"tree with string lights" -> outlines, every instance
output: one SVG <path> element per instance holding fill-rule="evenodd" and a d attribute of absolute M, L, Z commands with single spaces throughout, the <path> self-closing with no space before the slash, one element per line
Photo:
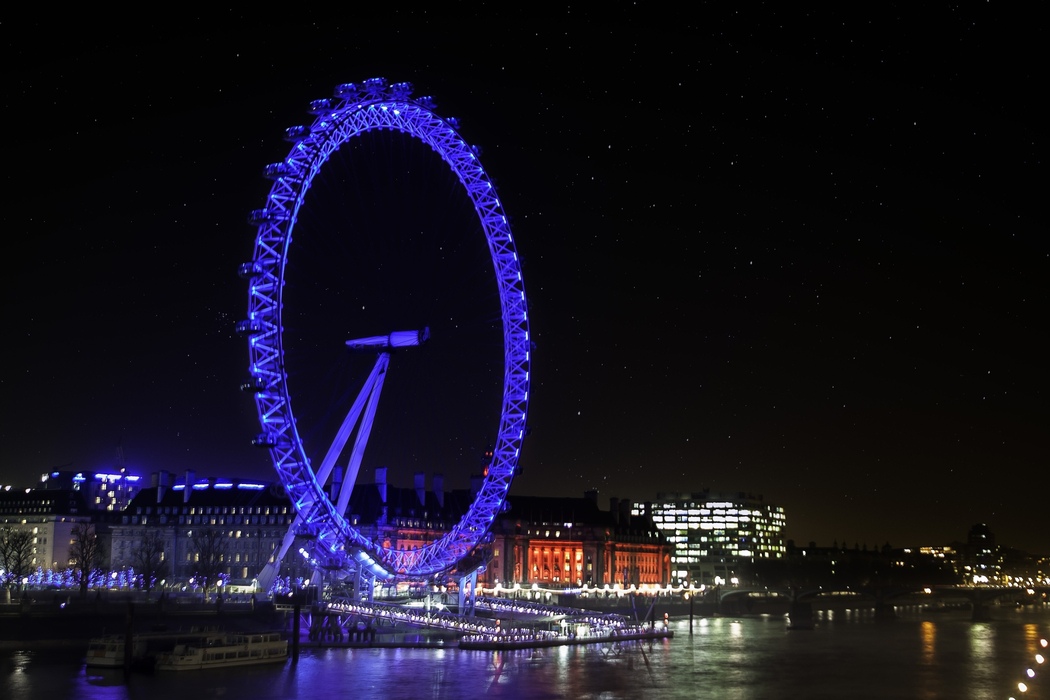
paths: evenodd
<path fill-rule="evenodd" d="M 222 532 L 212 528 L 194 532 L 192 539 L 195 556 L 195 578 L 202 587 L 206 598 L 210 587 L 217 585 L 229 557 L 228 544 Z"/>
<path fill-rule="evenodd" d="M 34 552 L 34 536 L 31 531 L 15 528 L 5 527 L 0 529 L 0 584 L 10 587 L 18 587 L 24 578 L 32 572 L 32 560 Z"/>
<path fill-rule="evenodd" d="M 143 535 L 136 548 L 132 553 L 131 558 L 133 567 L 142 577 L 142 585 L 146 592 L 146 600 L 149 601 L 150 594 L 158 578 L 163 575 L 167 565 L 164 560 L 164 539 L 162 533 L 157 530 L 147 530 Z"/>
<path fill-rule="evenodd" d="M 104 550 L 102 542 L 91 524 L 82 523 L 74 526 L 71 531 L 72 539 L 69 551 L 69 559 L 80 588 L 80 598 L 86 599 L 91 573 L 102 565 L 104 556 Z"/>

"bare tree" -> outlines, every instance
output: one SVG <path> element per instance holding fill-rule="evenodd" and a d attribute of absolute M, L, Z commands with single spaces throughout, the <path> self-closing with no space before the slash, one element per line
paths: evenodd
<path fill-rule="evenodd" d="M 102 543 L 98 537 L 92 525 L 84 523 L 74 525 L 71 531 L 72 541 L 69 551 L 70 563 L 78 579 L 81 598 L 86 598 L 90 576 L 93 570 L 101 566 L 104 554 Z"/>
<path fill-rule="evenodd" d="M 222 532 L 214 529 L 209 528 L 204 530 L 195 532 L 192 539 L 196 562 L 195 577 L 200 583 L 207 597 L 208 588 L 215 586 L 218 582 L 220 575 L 226 567 L 226 563 L 229 559 L 228 544 Z"/>
<path fill-rule="evenodd" d="M 34 534 L 28 530 L 6 527 L 0 529 L 0 584 L 18 586 L 23 578 L 31 573 L 34 550 Z"/>
<path fill-rule="evenodd" d="M 164 561 L 164 536 L 159 530 L 147 530 L 143 535 L 131 557 L 132 564 L 137 573 L 142 574 L 147 602 L 156 581 L 166 570 L 166 565 Z"/>

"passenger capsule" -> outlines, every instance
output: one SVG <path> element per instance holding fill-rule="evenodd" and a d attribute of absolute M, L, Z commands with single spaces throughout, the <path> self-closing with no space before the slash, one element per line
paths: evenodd
<path fill-rule="evenodd" d="M 405 100 L 409 98 L 413 90 L 413 85 L 409 82 L 400 82 L 391 85 L 389 89 L 392 97 L 399 100 Z"/>
<path fill-rule="evenodd" d="M 240 384 L 240 391 L 247 393 L 256 393 L 265 390 L 267 386 L 267 384 L 264 378 L 255 376 L 248 379 Z"/>
<path fill-rule="evenodd" d="M 299 171 L 295 166 L 285 162 L 278 162 L 267 165 L 263 170 L 263 176 L 268 179 L 273 180 L 284 178 L 296 178 Z"/>
<path fill-rule="evenodd" d="M 238 268 L 238 276 L 244 279 L 249 279 L 264 274 L 262 267 L 257 261 L 251 261 L 253 262 L 242 263 Z"/>
<path fill-rule="evenodd" d="M 260 209 L 252 211 L 249 215 L 248 220 L 249 225 L 261 225 L 265 223 L 270 223 L 284 220 L 288 218 L 287 214 L 283 211 L 271 209 Z"/>
<path fill-rule="evenodd" d="M 257 320 L 243 320 L 236 323 L 235 331 L 237 334 L 242 336 L 260 332 L 263 330 L 263 326 L 261 322 Z"/>
<path fill-rule="evenodd" d="M 260 433 L 252 438 L 252 444 L 261 448 L 274 448 L 278 443 L 277 438 L 275 435 L 268 433 Z"/>
<path fill-rule="evenodd" d="M 362 91 L 361 86 L 355 83 L 345 83 L 336 87 L 334 93 L 335 97 L 350 101 L 356 101 L 360 98 Z"/>
<path fill-rule="evenodd" d="M 333 106 L 331 100 L 327 98 L 321 98 L 323 99 L 314 100 L 309 103 L 308 112 L 315 115 L 323 114 L 332 111 Z"/>
<path fill-rule="evenodd" d="M 291 127 L 285 130 L 283 138 L 285 141 L 293 143 L 299 142 L 309 137 L 310 131 L 308 127 L 300 125 Z"/>
<path fill-rule="evenodd" d="M 365 80 L 364 89 L 368 96 L 373 99 L 378 99 L 384 96 L 387 86 L 387 79 L 380 77 Z"/>

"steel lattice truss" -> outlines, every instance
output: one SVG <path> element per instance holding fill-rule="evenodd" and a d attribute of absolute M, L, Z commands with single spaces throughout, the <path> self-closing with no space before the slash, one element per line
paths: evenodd
<path fill-rule="evenodd" d="M 241 275 L 250 281 L 248 318 L 237 329 L 249 338 L 251 380 L 247 386 L 254 393 L 262 430 L 254 442 L 269 449 L 276 470 L 299 516 L 300 532 L 313 539 L 312 554 L 317 567 L 327 569 L 359 569 L 385 578 L 428 576 L 451 569 L 479 543 L 503 505 L 515 473 L 526 424 L 529 381 L 530 346 L 526 297 L 510 225 L 491 181 L 478 159 L 479 150 L 468 145 L 459 134 L 455 120 L 438 117 L 431 98 L 410 99 L 411 85 L 404 83 L 389 85 L 382 78 L 337 87 L 334 98 L 312 101 L 309 111 L 318 116 L 310 126 L 289 128 L 284 137 L 293 144 L 286 160 L 267 166 L 263 174 L 274 181 L 265 208 L 251 212 L 250 223 L 258 226 L 253 261 L 241 266 Z M 327 160 L 347 141 L 371 130 L 398 130 L 427 144 L 449 165 L 472 200 L 487 241 L 495 271 L 501 303 L 505 364 L 501 414 L 492 462 L 477 497 L 462 520 L 438 541 L 417 550 L 398 551 L 381 547 L 351 526 L 322 490 L 328 471 L 313 471 L 298 432 L 290 401 L 282 344 L 282 315 L 285 265 L 297 217 L 311 183 Z"/>

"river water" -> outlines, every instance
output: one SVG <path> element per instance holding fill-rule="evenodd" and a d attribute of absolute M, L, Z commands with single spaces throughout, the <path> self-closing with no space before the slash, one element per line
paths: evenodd
<path fill-rule="evenodd" d="M 1038 648 L 1040 638 L 1050 638 L 1050 610 L 993 608 L 991 622 L 972 623 L 967 612 L 938 613 L 902 612 L 898 620 L 876 621 L 870 611 L 818 613 L 814 631 L 787 631 L 784 616 L 697 619 L 690 637 L 688 619 L 670 621 L 676 638 L 652 643 L 569 647 L 496 653 L 447 649 L 358 649 L 304 650 L 298 665 L 133 676 L 126 684 L 120 671 L 85 671 L 79 650 L 0 651 L 0 698 L 27 699 L 96 698 L 100 699 L 261 700 L 269 698 L 462 698 L 479 697 L 531 699 L 580 698 L 611 700 L 631 698 L 806 699 L 829 698 L 887 698 L 1003 700 L 1010 697 L 1050 699 L 1050 661 L 1040 666 L 1033 660 L 1037 652 L 1050 659 L 1050 650 Z M 1019 694 L 1017 682 L 1026 681 L 1030 690 Z M 1034 680 L 1025 676 L 1028 667 L 1038 671 Z"/>

